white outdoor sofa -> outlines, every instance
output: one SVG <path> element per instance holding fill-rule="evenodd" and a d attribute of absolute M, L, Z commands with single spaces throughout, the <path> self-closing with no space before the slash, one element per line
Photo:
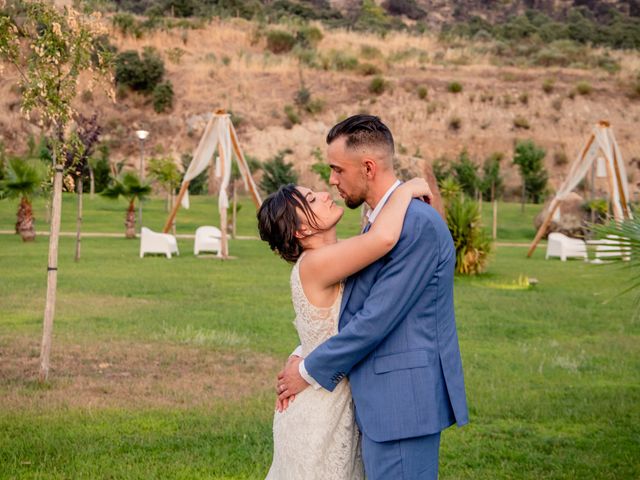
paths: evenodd
<path fill-rule="evenodd" d="M 553 257 L 559 257 L 562 261 L 566 261 L 567 258 L 582 258 L 586 261 L 588 261 L 587 249 L 586 244 L 583 240 L 572 238 L 558 232 L 549 233 L 546 255 L 546 259 Z"/>
<path fill-rule="evenodd" d="M 172 254 L 180 255 L 179 254 L 176 238 L 173 235 L 155 232 L 145 227 L 141 227 L 140 246 L 140 258 L 143 258 L 145 254 L 164 254 L 167 258 L 171 258 Z"/>
<path fill-rule="evenodd" d="M 202 252 L 216 252 L 219 256 L 221 253 L 221 243 L 222 233 L 217 227 L 211 226 L 201 226 L 195 231 L 194 254 L 195 256 Z"/>
<path fill-rule="evenodd" d="M 600 263 L 604 259 L 611 259 L 620 258 L 625 261 L 629 261 L 631 254 L 631 247 L 629 239 L 615 235 L 607 235 L 606 238 L 598 240 L 592 240 L 587 243 L 591 246 L 595 246 L 595 256 L 594 263 Z"/>

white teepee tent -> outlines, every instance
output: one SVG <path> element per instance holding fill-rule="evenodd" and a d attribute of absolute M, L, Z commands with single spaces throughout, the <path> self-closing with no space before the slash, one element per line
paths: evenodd
<path fill-rule="evenodd" d="M 183 179 L 177 201 L 167 220 L 163 232 L 168 232 L 180 207 L 189 208 L 188 186 L 191 181 L 205 170 L 213 159 L 217 147 L 218 151 L 215 167 L 215 176 L 221 179 L 218 205 L 221 219 L 222 242 L 222 257 L 228 257 L 228 247 L 226 227 L 229 202 L 227 191 L 231 176 L 232 158 L 236 159 L 245 186 L 251 194 L 257 209 L 261 204 L 261 198 L 239 145 L 236 132 L 229 115 L 223 110 L 217 110 L 211 117 L 206 127 L 190 164 Z"/>
<path fill-rule="evenodd" d="M 549 205 L 545 213 L 545 219 L 540 227 L 528 252 L 528 256 L 531 256 L 540 240 L 544 235 L 551 221 L 558 218 L 560 201 L 564 199 L 582 180 L 596 161 L 596 177 L 607 178 L 607 186 L 615 221 L 621 221 L 627 218 L 632 218 L 632 213 L 629 204 L 629 189 L 625 165 L 609 122 L 601 120 L 594 128 L 585 145 L 578 157 L 571 167 L 568 176 Z"/>

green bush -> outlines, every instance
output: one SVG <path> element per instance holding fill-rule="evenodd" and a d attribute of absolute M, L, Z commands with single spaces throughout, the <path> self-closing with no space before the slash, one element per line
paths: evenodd
<path fill-rule="evenodd" d="M 412 20 L 419 20 L 425 18 L 427 14 L 426 11 L 417 5 L 416 0 L 386 0 L 381 4 L 391 15 L 404 16 Z"/>
<path fill-rule="evenodd" d="M 357 70 L 359 74 L 366 76 L 377 75 L 381 74 L 381 69 L 377 66 L 373 64 L 369 63 L 362 63 L 358 65 Z"/>
<path fill-rule="evenodd" d="M 318 28 L 314 26 L 303 26 L 297 31 L 296 36 L 296 41 L 301 47 L 311 49 L 315 49 L 320 42 L 323 38 L 322 31 Z"/>
<path fill-rule="evenodd" d="M 419 86 L 417 90 L 418 97 L 423 100 L 427 98 L 428 93 L 428 89 L 424 86 Z"/>
<path fill-rule="evenodd" d="M 451 93 L 458 93 L 462 92 L 463 88 L 462 84 L 456 81 L 452 82 L 450 82 L 447 87 L 447 90 Z"/>
<path fill-rule="evenodd" d="M 296 43 L 296 38 L 291 34 L 285 31 L 281 30 L 272 30 L 266 33 L 267 41 L 267 49 L 275 54 L 279 54 L 286 53 L 292 50 Z"/>
<path fill-rule="evenodd" d="M 382 59 L 384 54 L 380 51 L 377 47 L 365 44 L 360 47 L 360 56 L 365 59 L 369 60 Z"/>
<path fill-rule="evenodd" d="M 347 53 L 335 50 L 331 50 L 325 60 L 326 66 L 329 68 L 339 71 L 350 71 L 358 69 L 359 62 L 357 58 Z"/>
<path fill-rule="evenodd" d="M 542 85 L 542 88 L 544 92 L 548 94 L 552 92 L 554 90 L 555 82 L 553 79 L 545 79 Z"/>
<path fill-rule="evenodd" d="M 293 169 L 293 164 L 284 161 L 284 157 L 292 151 L 287 149 L 279 152 L 272 159 L 265 161 L 262 165 L 263 171 L 263 175 L 259 186 L 268 194 L 272 193 L 278 190 L 282 185 L 286 185 L 292 183 L 297 183 L 299 177 Z"/>
<path fill-rule="evenodd" d="M 376 76 L 370 81 L 368 88 L 369 92 L 376 95 L 380 95 L 384 93 L 388 87 L 388 82 L 384 78 L 380 76 Z"/>
<path fill-rule="evenodd" d="M 291 105 L 286 105 L 284 108 L 284 112 L 287 118 L 288 122 L 287 127 L 292 127 L 293 125 L 300 124 L 301 122 L 299 114 L 296 112 L 295 108 Z"/>
<path fill-rule="evenodd" d="M 170 81 L 165 81 L 165 82 L 158 84 L 154 89 L 152 93 L 152 99 L 154 110 L 158 113 L 162 113 L 172 109 L 173 105 L 174 94 L 172 85 Z"/>
<path fill-rule="evenodd" d="M 516 116 L 513 121 L 513 124 L 515 128 L 522 129 L 530 129 L 530 125 L 528 121 L 525 117 L 521 116 Z"/>
<path fill-rule="evenodd" d="M 449 129 L 453 130 L 454 131 L 459 131 L 462 126 L 462 122 L 461 118 L 457 116 L 454 116 L 449 119 L 448 124 Z"/>
<path fill-rule="evenodd" d="M 151 93 L 155 87 L 162 79 L 165 73 L 164 62 L 153 49 L 148 48 L 143 51 L 142 58 L 137 51 L 130 50 L 121 53 L 116 56 L 115 63 L 115 80 L 117 85 L 124 85 L 135 91 L 140 91 L 146 93 Z"/>
<path fill-rule="evenodd" d="M 584 96 L 588 95 L 592 93 L 592 87 L 590 83 L 586 81 L 581 81 L 577 83 L 575 88 L 577 93 Z"/>

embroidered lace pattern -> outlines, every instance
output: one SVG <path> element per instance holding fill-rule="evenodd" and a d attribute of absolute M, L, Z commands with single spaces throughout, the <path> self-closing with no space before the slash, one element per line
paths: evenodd
<path fill-rule="evenodd" d="M 355 424 L 353 403 L 347 378 L 343 379 L 331 393 L 322 388 L 317 390 L 310 387 L 301 392 L 283 413 L 275 412 L 273 428 L 274 444 L 274 458 L 266 480 L 364 480 L 364 473 L 360 450 L 360 434 Z M 299 276 L 300 258 L 293 268 L 291 276 L 292 299 L 296 316 L 294 323 L 299 335 L 304 356 L 337 332 L 339 313 L 343 290 L 342 284 L 337 298 L 332 306 L 324 308 L 313 306 L 306 297 Z"/>

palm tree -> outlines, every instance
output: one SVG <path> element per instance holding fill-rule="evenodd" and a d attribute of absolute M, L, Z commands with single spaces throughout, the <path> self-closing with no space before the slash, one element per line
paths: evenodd
<path fill-rule="evenodd" d="M 127 172 L 113 179 L 112 182 L 101 194 L 108 198 L 116 199 L 121 196 L 127 199 L 129 203 L 125 220 L 125 238 L 135 238 L 135 226 L 136 222 L 135 217 L 135 202 L 145 199 L 151 192 L 151 186 L 147 183 L 141 182 L 140 178 L 133 172 Z"/>
<path fill-rule="evenodd" d="M 453 239 L 456 251 L 456 273 L 466 275 L 474 275 L 482 272 L 486 267 L 492 247 L 492 243 L 482 228 L 480 211 L 477 202 L 462 195 L 458 195 L 448 200 L 446 204 L 446 220 Z"/>
<path fill-rule="evenodd" d="M 594 231 L 599 238 L 605 238 L 611 241 L 617 239 L 620 249 L 629 252 L 623 259 L 627 259 L 626 268 L 630 270 L 632 276 L 631 281 L 620 294 L 621 295 L 632 291 L 636 291 L 636 307 L 640 312 L 640 218 L 637 216 L 632 219 L 627 219 L 621 222 L 612 222 L 607 225 L 594 225 Z"/>
<path fill-rule="evenodd" d="M 16 232 L 21 235 L 23 241 L 31 241 L 35 239 L 34 219 L 32 208 L 32 197 L 40 191 L 42 183 L 46 175 L 46 167 L 40 161 L 33 159 L 26 161 L 20 158 L 14 158 L 9 160 L 5 178 L 0 183 L 0 190 L 2 193 L 2 197 L 13 198 L 19 198 L 20 201 L 17 213 Z"/>

